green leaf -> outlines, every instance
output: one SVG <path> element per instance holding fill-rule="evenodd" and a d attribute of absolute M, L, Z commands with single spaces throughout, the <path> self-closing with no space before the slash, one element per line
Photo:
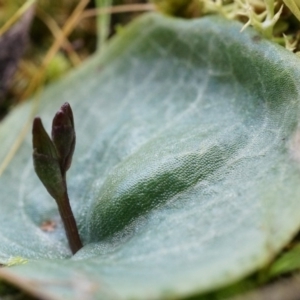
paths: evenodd
<path fill-rule="evenodd" d="M 278 276 L 296 271 L 300 269 L 300 245 L 296 244 L 293 248 L 286 252 L 281 255 L 277 260 L 273 262 L 271 266 L 266 270 L 265 275 L 268 278 L 278 277 Z"/>
<path fill-rule="evenodd" d="M 0 262 L 5 263 L 12 257 L 20 256 L 29 261 L 25 264 L 0 269 L 1 277 L 38 296 L 48 299 L 149 299 L 184 296 L 203 293 L 233 283 L 267 264 L 291 239 L 300 227 L 300 174 L 299 90 L 300 70 L 298 58 L 277 45 L 263 39 L 250 29 L 240 34 L 241 24 L 210 16 L 192 22 L 150 14 L 136 21 L 113 40 L 103 54 L 96 56 L 69 77 L 46 90 L 42 97 L 39 114 L 42 118 L 46 129 L 50 130 L 52 117 L 63 102 L 69 101 L 73 109 L 78 141 L 68 179 L 71 202 L 85 247 L 71 258 L 56 206 L 34 173 L 31 156 L 31 138 L 30 133 L 0 179 L 1 200 L 0 221 Z M 0 126 L 0 162 L 23 126 L 31 107 L 28 103 L 16 109 Z M 57 225 L 52 232 L 43 232 L 40 225 L 48 219 Z"/>

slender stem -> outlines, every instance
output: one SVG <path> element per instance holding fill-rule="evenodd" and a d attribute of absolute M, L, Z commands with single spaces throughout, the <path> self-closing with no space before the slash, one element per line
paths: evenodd
<path fill-rule="evenodd" d="M 69 244 L 70 247 L 73 254 L 74 254 L 79 250 L 82 248 L 82 244 L 78 231 L 77 225 L 71 208 L 69 199 L 67 191 L 66 180 L 65 175 L 64 177 L 64 183 L 66 188 L 65 189 L 64 199 L 60 199 L 60 201 L 57 201 L 59 210 L 64 226 Z"/>

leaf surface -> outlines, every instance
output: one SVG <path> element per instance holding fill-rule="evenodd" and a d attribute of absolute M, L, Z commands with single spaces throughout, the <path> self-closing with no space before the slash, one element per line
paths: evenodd
<path fill-rule="evenodd" d="M 66 100 L 73 107 L 77 137 L 77 146 L 68 176 L 70 196 L 84 246 L 75 256 L 71 256 L 54 201 L 49 196 L 33 171 L 31 152 L 31 138 L 29 134 L 11 163 L 0 179 L 1 200 L 0 221 L 0 262 L 7 263 L 12 257 L 19 256 L 29 260 L 26 264 L 0 269 L 1 277 L 36 295 L 49 299 L 150 299 L 185 296 L 216 289 L 240 279 L 268 263 L 290 240 L 300 227 L 300 177 L 299 89 L 300 71 L 298 58 L 275 44 L 262 39 L 250 29 L 240 34 L 241 24 L 214 17 L 191 21 L 178 20 L 150 14 L 134 22 L 114 39 L 103 54 L 97 55 L 69 77 L 47 89 L 42 97 L 39 114 L 48 130 L 55 112 Z M 30 112 L 30 103 L 16 109 L 0 126 L 0 161 L 4 158 Z M 43 231 L 42 223 L 50 220 L 55 225 L 53 231 Z"/>

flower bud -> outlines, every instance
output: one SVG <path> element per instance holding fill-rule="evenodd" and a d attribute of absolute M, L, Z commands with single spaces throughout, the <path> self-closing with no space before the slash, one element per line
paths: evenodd
<path fill-rule="evenodd" d="M 54 145 L 49 136 L 45 130 L 41 120 L 39 117 L 36 117 L 33 122 L 33 127 L 32 131 L 33 137 L 33 148 L 37 153 L 42 154 L 49 157 L 58 158 L 58 155 Z"/>
<path fill-rule="evenodd" d="M 33 124 L 32 135 L 33 133 L 33 159 L 35 171 L 41 181 L 51 196 L 56 199 L 60 199 L 63 195 L 65 191 L 65 187 L 60 167 L 58 155 L 54 145 L 44 128 L 40 118 L 35 118 Z"/>
<path fill-rule="evenodd" d="M 53 120 L 52 127 L 52 140 L 56 148 L 59 157 L 59 161 L 62 173 L 65 173 L 70 167 L 72 161 L 72 157 L 74 152 L 76 139 L 74 125 L 73 114 L 70 105 L 66 102 L 60 109 L 56 114 Z"/>
<path fill-rule="evenodd" d="M 44 128 L 40 118 L 34 118 L 32 133 L 33 135 L 33 158 L 35 171 L 51 196 L 56 200 L 58 207 L 65 229 L 71 251 L 75 254 L 78 250 L 82 248 L 82 243 L 78 231 L 77 225 L 71 208 L 67 190 L 66 176 L 66 172 L 70 166 L 75 146 L 75 136 L 73 114 L 71 108 L 68 103 L 65 103 L 56 114 L 53 120 L 52 127 L 52 141 Z"/>

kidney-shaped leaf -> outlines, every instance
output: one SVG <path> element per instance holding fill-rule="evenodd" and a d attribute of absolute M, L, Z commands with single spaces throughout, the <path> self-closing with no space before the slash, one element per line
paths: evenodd
<path fill-rule="evenodd" d="M 50 129 L 51 118 L 63 102 L 69 101 L 73 108 L 77 132 L 77 147 L 68 177 L 70 196 L 84 246 L 75 256 L 71 257 L 56 206 L 34 173 L 31 156 L 31 138 L 30 133 L 0 179 L 1 199 L 0 222 L 0 259 L 5 264 L 11 257 L 18 256 L 28 259 L 27 264 L 2 269 L 0 273 L 2 277 L 37 295 L 52 299 L 150 299 L 201 293 L 230 283 L 265 265 L 296 233 L 300 225 L 300 133 L 298 128 L 300 67 L 298 58 L 273 43 L 263 40 L 252 30 L 240 33 L 241 24 L 213 17 L 192 21 L 177 20 L 152 14 L 144 17 L 135 22 L 117 36 L 102 55 L 96 56 L 71 76 L 51 87 L 44 93 L 39 114 L 45 122 L 45 127 Z M 13 112 L 0 126 L 0 159 L 4 157 L 23 125 L 30 111 L 30 105 L 24 105 Z"/>

